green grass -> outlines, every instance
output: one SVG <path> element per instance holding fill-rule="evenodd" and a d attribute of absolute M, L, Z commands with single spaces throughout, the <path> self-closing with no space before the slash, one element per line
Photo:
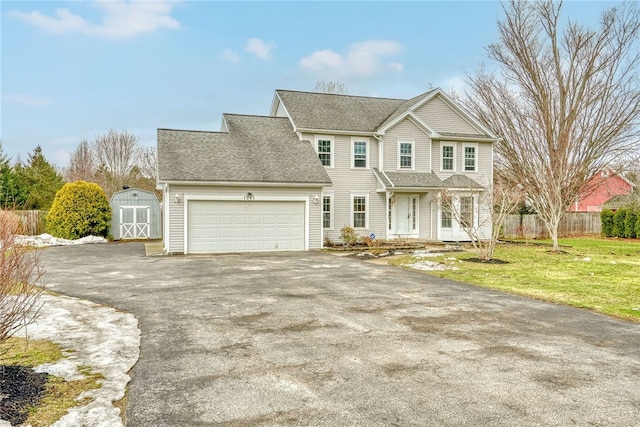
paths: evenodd
<path fill-rule="evenodd" d="M 633 321 L 640 322 L 640 240 L 592 238 L 561 239 L 562 253 L 550 252 L 551 247 L 545 245 L 507 244 L 499 245 L 494 255 L 494 259 L 504 260 L 506 264 L 467 262 L 463 261 L 477 256 L 472 250 L 461 253 L 453 253 L 429 260 L 455 265 L 459 270 L 431 271 L 425 273 L 547 301 L 585 308 L 608 315 Z M 390 260 L 391 264 L 406 266 L 417 261 L 413 256 Z"/>
<path fill-rule="evenodd" d="M 39 405 L 29 410 L 29 415 L 25 424 L 35 427 L 44 427 L 49 426 L 66 414 L 69 408 L 88 403 L 86 400 L 78 402 L 77 397 L 84 391 L 101 387 L 98 381 L 104 377 L 99 374 L 91 373 L 87 367 L 81 367 L 80 372 L 86 376 L 82 380 L 66 381 L 59 377 L 48 375 L 45 386 L 46 391 Z M 12 337 L 5 341 L 0 348 L 0 365 L 14 365 L 34 367 L 46 363 L 52 363 L 64 357 L 62 348 L 57 344 L 47 340 L 27 340 L 23 338 Z"/>

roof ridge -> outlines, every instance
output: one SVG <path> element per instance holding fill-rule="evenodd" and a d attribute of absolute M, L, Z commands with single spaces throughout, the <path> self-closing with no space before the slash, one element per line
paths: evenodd
<path fill-rule="evenodd" d="M 228 132 L 212 131 L 203 130 L 183 129 L 162 128 L 157 128 L 158 131 L 163 130 L 161 131 L 178 132 L 184 132 L 201 133 L 222 134 L 228 134 Z"/>
<path fill-rule="evenodd" d="M 356 98 L 375 99 L 387 100 L 400 101 L 405 101 L 408 99 L 402 98 L 382 97 L 368 96 L 360 95 L 340 94 L 328 93 L 309 91 L 304 91 L 284 89 L 276 89 L 276 92 L 292 92 L 297 93 L 317 95 L 330 96 L 335 96 Z"/>
<path fill-rule="evenodd" d="M 223 116 L 230 116 L 251 117 L 261 118 L 276 119 L 281 119 L 288 120 L 288 118 L 284 117 L 265 115 L 251 114 L 231 113 L 223 113 Z"/>

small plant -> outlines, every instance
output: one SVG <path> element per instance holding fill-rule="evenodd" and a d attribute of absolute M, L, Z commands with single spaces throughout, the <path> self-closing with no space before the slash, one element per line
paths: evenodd
<path fill-rule="evenodd" d="M 57 192 L 52 206 L 46 218 L 46 231 L 53 236 L 68 239 L 77 239 L 91 235 L 95 235 L 104 237 L 108 236 L 111 223 L 111 210 L 103 190 L 98 184 L 81 181 L 77 181 L 73 183 L 67 183 Z"/>
<path fill-rule="evenodd" d="M 363 236 L 361 240 L 363 244 L 370 248 L 375 248 L 380 246 L 381 242 L 378 240 L 369 236 Z"/>
<path fill-rule="evenodd" d="M 334 242 L 328 234 L 325 234 L 324 236 L 323 243 L 324 247 L 331 247 L 335 246 L 335 244 Z"/>
<path fill-rule="evenodd" d="M 356 233 L 354 228 L 348 226 L 344 226 L 341 230 L 341 238 L 343 242 L 346 246 L 351 246 L 356 243 L 357 243 L 358 239 L 358 237 Z"/>
<path fill-rule="evenodd" d="M 600 215 L 601 221 L 601 227 L 603 236 L 608 237 L 614 237 L 613 231 L 614 221 L 614 213 L 611 209 L 606 209 L 601 211 Z"/>

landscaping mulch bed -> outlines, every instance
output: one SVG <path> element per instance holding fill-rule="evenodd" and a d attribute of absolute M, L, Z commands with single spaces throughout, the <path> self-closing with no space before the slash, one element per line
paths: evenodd
<path fill-rule="evenodd" d="M 0 419 L 8 421 L 13 425 L 20 425 L 26 421 L 28 414 L 28 408 L 38 405 L 45 391 L 45 386 L 47 374 L 34 372 L 31 367 L 19 366 L 6 366 L 0 365 Z"/>

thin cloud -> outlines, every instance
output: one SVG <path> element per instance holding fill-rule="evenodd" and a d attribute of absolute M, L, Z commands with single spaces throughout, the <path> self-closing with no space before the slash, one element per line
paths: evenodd
<path fill-rule="evenodd" d="M 225 49 L 222 53 L 222 58 L 228 62 L 232 62 L 235 63 L 240 62 L 240 58 L 238 54 L 232 50 L 230 49 Z"/>
<path fill-rule="evenodd" d="M 264 59 L 271 59 L 271 51 L 277 46 L 273 41 L 266 42 L 258 38 L 250 38 L 247 42 L 245 49 L 245 51 L 253 54 L 259 58 Z"/>
<path fill-rule="evenodd" d="M 91 6 L 101 10 L 102 16 L 100 23 L 91 23 L 81 16 L 72 12 L 68 9 L 64 8 L 57 9 L 52 17 L 38 11 L 26 12 L 19 11 L 9 12 L 11 16 L 49 32 L 56 34 L 77 33 L 93 36 L 116 39 L 121 38 L 129 38 L 144 33 L 150 33 L 160 29 L 175 29 L 180 28 L 180 23 L 170 15 L 176 2 L 157 2 L 116 0 L 118 1 L 94 1 Z"/>
<path fill-rule="evenodd" d="M 402 52 L 403 46 L 398 42 L 386 40 L 368 40 L 360 42 L 353 43 L 345 53 L 341 54 L 329 49 L 316 51 L 300 60 L 300 66 L 304 69 L 313 73 L 328 76 L 367 76 L 390 70 L 397 72 L 402 72 L 404 68 L 403 64 L 397 61 L 387 62 L 384 58 L 396 56 Z"/>
<path fill-rule="evenodd" d="M 5 101 L 23 105 L 30 106 L 43 106 L 48 105 L 52 102 L 50 99 L 21 94 L 4 94 L 3 97 Z"/>

